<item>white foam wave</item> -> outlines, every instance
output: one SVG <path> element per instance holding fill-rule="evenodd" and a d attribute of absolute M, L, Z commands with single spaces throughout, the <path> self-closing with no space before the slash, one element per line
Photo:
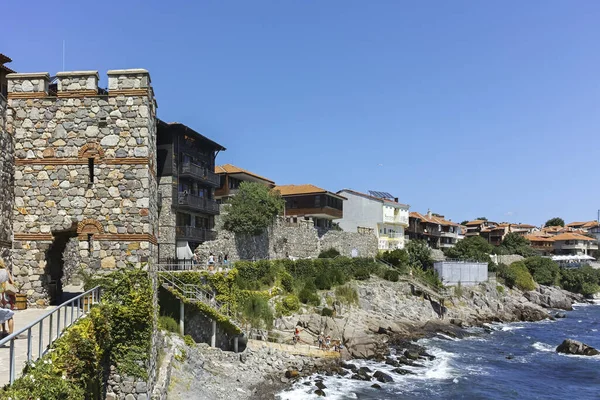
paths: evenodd
<path fill-rule="evenodd" d="M 536 342 L 531 346 L 540 351 L 547 352 L 554 352 L 555 347 L 551 345 L 544 343 L 540 342 Z"/>
<path fill-rule="evenodd" d="M 504 326 L 499 330 L 506 331 L 510 331 L 522 329 L 525 328 L 522 326 Z"/>
<path fill-rule="evenodd" d="M 441 332 L 437 332 L 436 334 L 441 337 L 446 338 L 444 339 L 455 341 L 459 341 L 460 339 L 453 337 L 450 336 L 442 333 Z"/>

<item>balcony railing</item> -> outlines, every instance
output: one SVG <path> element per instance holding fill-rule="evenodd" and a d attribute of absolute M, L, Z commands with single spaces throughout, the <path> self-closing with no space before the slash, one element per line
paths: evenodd
<path fill-rule="evenodd" d="M 216 237 L 216 232 L 208 229 L 189 226 L 176 226 L 176 237 L 185 238 L 201 242 L 206 241 L 214 240 Z"/>
<path fill-rule="evenodd" d="M 219 204 L 213 200 L 198 196 L 189 194 L 185 192 L 178 192 L 178 204 L 181 206 L 186 206 L 195 210 L 212 214 L 219 214 Z"/>
<path fill-rule="evenodd" d="M 407 225 L 409 224 L 409 220 L 407 216 L 394 216 L 396 217 L 390 216 L 385 216 L 384 214 L 383 221 L 384 223 L 388 223 L 403 224 Z"/>
<path fill-rule="evenodd" d="M 198 179 L 215 187 L 220 187 L 220 177 L 208 168 L 200 166 L 196 164 L 189 162 L 185 162 L 180 165 L 180 171 L 179 171 L 181 175 L 187 175 L 193 178 Z"/>

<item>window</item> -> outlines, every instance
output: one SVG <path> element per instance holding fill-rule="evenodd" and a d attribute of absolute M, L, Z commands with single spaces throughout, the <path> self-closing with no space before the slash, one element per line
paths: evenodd
<path fill-rule="evenodd" d="M 321 208 L 321 196 L 319 195 L 317 196 L 315 196 L 315 208 Z"/>
<path fill-rule="evenodd" d="M 88 164 L 89 174 L 88 187 L 90 187 L 93 185 L 94 181 L 94 158 L 88 158 Z"/>

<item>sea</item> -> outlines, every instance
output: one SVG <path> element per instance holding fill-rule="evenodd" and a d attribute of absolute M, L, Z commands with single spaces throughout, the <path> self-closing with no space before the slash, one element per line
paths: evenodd
<path fill-rule="evenodd" d="M 483 328 L 472 328 L 468 337 L 457 339 L 441 335 L 437 337 L 416 341 L 437 358 L 431 361 L 423 361 L 424 367 L 401 367 L 413 371 L 416 375 L 400 375 L 392 372 L 393 367 L 377 362 L 361 360 L 350 361 L 359 367 L 366 366 L 374 371 L 380 370 L 389 374 L 395 381 L 391 383 L 367 382 L 354 380 L 344 377 L 313 376 L 296 382 L 293 387 L 279 394 L 280 400 L 323 399 L 315 394 L 314 380 L 323 378 L 324 390 L 327 399 L 537 399 L 554 399 L 561 400 L 600 399 L 600 356 L 576 356 L 556 353 L 555 349 L 566 338 L 575 339 L 600 350 L 600 304 L 575 304 L 573 311 L 566 312 L 567 318 L 528 323 L 491 324 Z M 379 383 L 381 389 L 371 388 L 372 383 Z"/>

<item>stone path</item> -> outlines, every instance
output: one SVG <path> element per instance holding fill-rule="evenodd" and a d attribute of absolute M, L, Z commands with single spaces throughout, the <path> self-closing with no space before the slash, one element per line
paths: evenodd
<path fill-rule="evenodd" d="M 56 307 L 51 307 L 30 309 L 15 311 L 14 319 L 15 323 L 14 332 L 17 332 L 46 314 Z M 21 372 L 27 361 L 27 332 L 25 332 L 22 339 L 15 340 L 15 346 L 16 358 L 15 360 L 16 374 L 17 379 L 20 376 Z M 9 364 L 10 342 L 0 348 L 0 387 L 9 382 Z M 39 327 L 37 326 L 32 329 L 32 359 L 36 359 L 39 355 Z M 45 350 L 49 341 L 49 318 L 44 319 L 43 334 L 43 349 Z M 67 309 L 67 325 L 71 325 L 71 307 L 61 309 L 60 326 L 61 324 L 61 331 L 64 323 L 64 310 Z M 55 313 L 53 324 L 53 332 L 52 337 L 56 339 L 57 318 Z M 76 307 L 73 311 L 76 319 Z"/>

